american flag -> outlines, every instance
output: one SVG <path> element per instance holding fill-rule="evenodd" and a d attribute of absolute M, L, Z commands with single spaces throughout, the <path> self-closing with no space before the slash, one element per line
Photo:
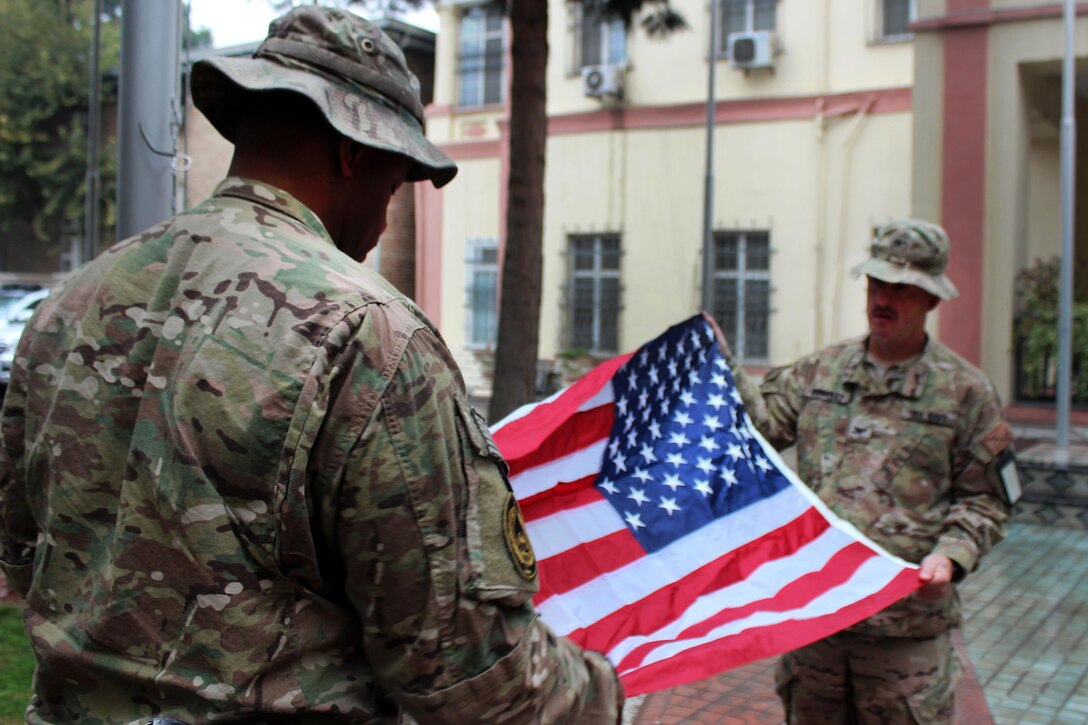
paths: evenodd
<path fill-rule="evenodd" d="M 619 673 L 629 696 L 683 684 L 810 643 L 862 620 L 918 588 L 917 567 L 889 555 L 833 514 L 796 477 L 754 427 L 746 413 L 721 350 L 716 326 L 707 316 L 695 316 L 632 353 L 609 360 L 554 397 L 519 410 L 495 427 L 494 437 L 510 467 L 510 477 L 539 563 L 540 591 L 534 601 L 543 619 L 558 633 L 607 656 Z"/>

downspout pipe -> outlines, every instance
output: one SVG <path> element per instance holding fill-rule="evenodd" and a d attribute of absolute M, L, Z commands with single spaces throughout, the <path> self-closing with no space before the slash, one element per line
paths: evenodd
<path fill-rule="evenodd" d="M 835 262 L 835 280 L 833 286 L 832 329 L 833 339 L 841 338 L 841 299 L 843 263 L 846 258 L 847 216 L 849 207 L 850 175 L 853 145 L 862 125 L 875 101 L 875 96 L 869 96 L 854 116 L 842 142 L 843 152 L 842 190 L 840 200 L 839 237 Z"/>

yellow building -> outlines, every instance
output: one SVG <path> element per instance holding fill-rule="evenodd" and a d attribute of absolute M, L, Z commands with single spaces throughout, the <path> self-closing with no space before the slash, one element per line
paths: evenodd
<path fill-rule="evenodd" d="M 724 0 L 719 48 L 709 49 L 710 4 L 702 0 L 672 0 L 690 28 L 663 40 L 650 39 L 638 28 L 581 16 L 578 6 L 551 0 L 541 358 L 577 349 L 603 354 L 628 350 L 701 308 L 708 57 L 716 62 L 713 309 L 735 348 L 754 366 L 786 362 L 821 345 L 864 330 L 864 283 L 850 280 L 848 269 L 865 257 L 873 227 L 912 212 L 912 86 L 914 67 L 910 0 Z M 459 177 L 445 190 L 417 189 L 420 225 L 417 297 L 455 350 L 486 349 L 494 339 L 497 260 L 501 257 L 507 165 L 508 29 L 499 3 L 448 0 L 440 5 L 434 103 L 428 108 L 428 134 L 460 163 Z"/>
<path fill-rule="evenodd" d="M 864 282 L 850 279 L 849 269 L 865 256 L 873 227 L 910 214 L 944 224 L 954 242 L 950 271 L 962 298 L 941 306 L 930 331 L 992 376 L 1003 399 L 1015 405 L 1011 416 L 1020 421 L 1053 419 L 1054 355 L 1029 353 L 1018 277 L 1038 259 L 1052 259 L 1060 250 L 1059 147 L 1062 8 L 1058 0 L 717 0 L 721 11 L 720 45 L 710 53 L 710 0 L 671 0 L 690 27 L 664 40 L 651 40 L 640 29 L 582 16 L 578 4 L 551 0 L 541 358 L 584 350 L 601 355 L 628 350 L 701 308 L 708 58 L 715 58 L 714 281 L 711 307 L 734 346 L 755 368 L 784 363 L 834 340 L 864 332 Z M 414 184 L 415 216 L 390 228 L 415 226 L 415 259 L 397 281 L 434 318 L 479 393 L 487 390 L 480 364 L 495 340 L 508 165 L 509 30 L 499 3 L 482 0 L 441 0 L 427 133 L 459 162 L 460 175 L 444 190 Z M 193 111 L 186 133 L 189 152 L 200 159 L 187 176 L 188 204 L 203 199 L 224 171 L 230 147 Z M 1077 225 L 1077 280 L 1088 291 L 1088 224 Z M 1088 404 L 1088 355 L 1078 351 L 1074 368 L 1077 405 Z M 393 246 L 384 242 L 370 263 L 393 277 Z M 1088 16 L 1077 19 L 1078 48 L 1088 49 Z M 1076 199 L 1088 201 L 1088 181 L 1083 174 Z M 1088 140 L 1081 130 L 1078 157 L 1088 155 Z M 1073 422 L 1088 423 L 1088 414 L 1075 412 Z M 415 31 L 397 26 L 404 39 Z"/>
<path fill-rule="evenodd" d="M 864 332 L 864 282 L 851 280 L 848 270 L 866 255 L 872 229 L 895 217 L 915 216 L 945 224 L 954 243 L 950 273 L 963 295 L 933 316 L 931 332 L 990 374 L 1006 402 L 1043 402 L 1043 408 L 1013 407 L 1012 415 L 1024 421 L 1052 418 L 1054 358 L 1025 347 L 1024 297 L 1016 279 L 1039 259 L 1051 259 L 1059 252 L 1059 128 L 1062 6 L 1054 0 L 721 0 L 720 47 L 710 49 L 711 1 L 671 0 L 690 28 L 664 40 L 649 40 L 641 30 L 582 16 L 576 3 L 551 0 L 541 358 L 581 349 L 603 354 L 628 350 L 701 307 L 702 255 L 708 58 L 716 62 L 713 221 L 715 244 L 712 310 L 743 359 L 757 367 L 784 363 L 831 341 Z M 497 261 L 501 256 L 507 168 L 508 30 L 498 4 L 481 0 L 445 0 L 440 5 L 434 103 L 428 108 L 428 133 L 460 162 L 461 174 L 443 193 L 417 188 L 419 215 L 417 295 L 470 371 L 475 361 L 466 351 L 486 349 L 494 338 Z M 1076 404 L 1088 404 L 1088 353 L 1075 353 Z M 1088 290 L 1088 226 L 1079 224 L 1077 278 Z M 1088 17 L 1077 20 L 1078 48 L 1088 48 Z M 1088 199 L 1083 173 L 1077 200 Z M 1079 158 L 1088 154 L 1082 131 Z"/>

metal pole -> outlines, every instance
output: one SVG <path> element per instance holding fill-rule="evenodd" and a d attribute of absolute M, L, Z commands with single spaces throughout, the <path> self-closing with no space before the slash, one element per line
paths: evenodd
<path fill-rule="evenodd" d="M 96 0 L 93 4 L 92 35 L 87 124 L 87 149 L 84 231 L 83 244 L 77 259 L 72 260 L 73 269 L 93 259 L 97 252 L 99 232 L 100 176 L 99 168 L 101 97 L 100 52 L 100 39 L 102 4 L 101 0 Z"/>
<path fill-rule="evenodd" d="M 710 40 L 708 70 L 708 88 L 706 106 L 706 144 L 703 237 L 703 274 L 702 309 L 712 311 L 713 295 L 713 261 L 714 173 L 713 168 L 714 152 L 716 90 L 716 66 L 717 62 L 719 15 L 719 0 L 711 0 L 710 26 Z M 728 335 L 733 331 L 725 331 Z"/>
<path fill-rule="evenodd" d="M 1064 0 L 1065 53 L 1063 63 L 1061 142 L 1061 167 L 1062 243 L 1059 294 L 1057 406 L 1057 455 L 1064 460 L 1068 454 L 1071 398 L 1073 262 L 1074 246 L 1076 130 L 1075 109 L 1075 7 L 1074 0 Z"/>
<path fill-rule="evenodd" d="M 119 118 L 119 142 L 117 228 L 119 239 L 131 236 L 172 215 L 174 185 L 171 163 L 175 153 L 172 126 L 174 118 L 172 104 L 178 77 L 179 39 L 177 0 L 150 2 L 146 0 L 123 0 Z"/>

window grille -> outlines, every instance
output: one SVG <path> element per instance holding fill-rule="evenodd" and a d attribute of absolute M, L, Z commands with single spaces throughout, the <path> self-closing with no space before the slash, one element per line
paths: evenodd
<path fill-rule="evenodd" d="M 573 27 L 575 35 L 574 47 L 576 51 L 574 66 L 576 70 L 586 66 L 606 64 L 621 64 L 627 61 L 627 35 L 625 26 L 620 18 L 606 18 L 593 11 L 584 11 L 580 5 L 576 4 L 571 6 L 575 16 Z"/>
<path fill-rule="evenodd" d="M 576 235 L 569 238 L 568 249 L 570 276 L 568 292 L 568 344 L 570 348 L 596 353 L 615 353 L 618 349 L 618 322 L 620 306 L 620 239 L 618 234 L 600 235 Z"/>
<path fill-rule="evenodd" d="M 502 102 L 503 92 L 503 12 L 500 2 L 468 7 L 461 16 L 458 58 L 459 105 L 469 107 Z"/>
<path fill-rule="evenodd" d="M 468 258 L 466 262 L 467 297 L 467 310 L 466 319 L 468 344 L 472 347 L 493 347 L 497 339 L 498 311 L 497 307 L 498 291 L 498 243 L 496 238 L 474 238 L 467 241 Z"/>
<path fill-rule="evenodd" d="M 769 358 L 770 286 L 770 254 L 769 233 L 765 231 L 721 231 L 714 234 L 714 271 L 712 313 L 726 336 L 733 352 L 743 361 L 764 361 Z"/>
<path fill-rule="evenodd" d="M 731 33 L 761 31 L 774 31 L 776 27 L 777 0 L 720 0 L 719 21 L 721 25 L 719 37 L 719 55 L 728 56 L 728 38 Z"/>
<path fill-rule="evenodd" d="M 914 17 L 914 0 L 878 0 L 880 13 L 879 35 L 881 39 L 899 39 L 912 37 L 909 26 Z"/>

